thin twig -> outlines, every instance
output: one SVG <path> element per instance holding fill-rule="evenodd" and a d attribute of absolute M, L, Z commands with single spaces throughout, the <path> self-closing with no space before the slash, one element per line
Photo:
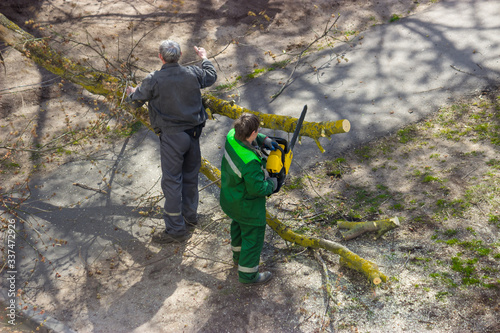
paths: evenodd
<path fill-rule="evenodd" d="M 0 92 L 4 92 L 17 89 L 19 88 L 34 87 L 34 88 L 18 91 L 13 92 L 15 93 L 22 92 L 22 91 L 38 89 L 41 87 L 47 87 L 52 85 L 56 82 L 50 84 L 46 84 L 46 83 L 54 81 L 61 78 L 58 76 L 48 80 L 37 83 L 24 85 L 17 86 L 3 89 L 0 89 Z"/>
<path fill-rule="evenodd" d="M 220 178 L 216 180 L 205 186 L 201 188 L 198 192 L 200 192 L 209 187 L 220 182 L 221 179 Z"/>
<path fill-rule="evenodd" d="M 81 188 L 94 191 L 98 193 L 105 194 L 107 194 L 107 192 L 103 190 L 99 189 L 92 188 L 86 185 L 78 183 L 73 183 L 73 185 Z"/>
<path fill-rule="evenodd" d="M 332 292 L 333 288 L 329 278 L 329 272 L 326 264 L 319 254 L 319 251 L 313 250 L 312 251 L 316 259 L 320 264 L 322 266 L 325 279 L 325 290 L 329 298 L 332 300 L 333 304 L 336 304 L 336 300 Z"/>
<path fill-rule="evenodd" d="M 471 73 L 465 71 L 460 69 L 457 67 L 453 65 L 450 65 L 451 68 L 459 72 L 469 75 L 479 77 L 486 77 L 483 75 L 479 75 Z"/>
<path fill-rule="evenodd" d="M 298 59 L 291 73 L 286 81 L 282 86 L 280 90 L 275 94 L 271 96 L 271 102 L 275 100 L 288 86 L 292 80 L 292 78 L 294 74 L 300 63 L 303 56 L 312 46 L 313 45 L 321 39 L 328 35 L 328 34 L 332 29 L 335 25 L 340 17 L 340 13 L 335 20 L 331 25 L 329 25 L 330 21 L 329 19 L 328 21 L 324 31 L 322 35 L 318 37 L 313 41 L 299 54 Z"/>
<path fill-rule="evenodd" d="M 408 256 L 406 261 L 403 265 L 400 270 L 400 274 L 406 266 L 410 258 L 410 255 L 411 251 L 409 251 L 408 254 Z"/>
<path fill-rule="evenodd" d="M 7 74 L 6 67 L 4 61 L 4 59 L 2 54 L 0 51 L 0 63 L 3 65 L 4 69 L 5 75 Z"/>
<path fill-rule="evenodd" d="M 314 314 L 313 312 L 312 314 L 303 321 L 298 324 L 294 327 L 294 331 L 301 325 L 309 320 Z"/>
<path fill-rule="evenodd" d="M 224 52 L 233 42 L 230 42 L 220 51 L 214 55 L 207 58 L 212 59 L 216 60 L 215 59 L 216 57 Z M 199 60 L 195 60 L 190 62 L 184 63 L 181 64 L 184 66 L 191 65 L 195 64 L 199 62 Z"/>

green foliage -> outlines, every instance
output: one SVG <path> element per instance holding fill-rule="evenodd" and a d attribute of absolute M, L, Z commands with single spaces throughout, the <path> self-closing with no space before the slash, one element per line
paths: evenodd
<path fill-rule="evenodd" d="M 445 291 L 441 291 L 437 293 L 436 292 L 435 298 L 438 300 L 444 301 L 445 297 L 445 296 L 449 295 L 449 292 Z"/>
<path fill-rule="evenodd" d="M 303 177 L 290 177 L 286 183 L 285 182 L 284 189 L 286 190 L 303 189 L 304 187 L 303 181 Z"/>
<path fill-rule="evenodd" d="M 410 142 L 414 140 L 415 131 L 415 127 L 414 126 L 410 126 L 400 130 L 397 133 L 398 138 L 399 136 L 399 141 L 404 144 Z"/>
<path fill-rule="evenodd" d="M 127 124 L 123 129 L 116 129 L 115 131 L 117 135 L 124 137 L 129 137 L 138 132 L 143 126 L 143 124 L 139 121 L 135 121 L 135 122 Z"/>
<path fill-rule="evenodd" d="M 396 14 L 393 14 L 389 20 L 390 23 L 397 21 L 400 19 L 400 16 Z"/>
<path fill-rule="evenodd" d="M 361 161 L 365 161 L 370 159 L 374 156 L 371 155 L 372 150 L 371 147 L 367 146 L 359 148 L 358 148 L 354 150 L 354 153 L 360 157 Z"/>
<path fill-rule="evenodd" d="M 480 281 L 476 274 L 476 269 L 475 265 L 478 260 L 477 258 L 464 260 L 460 259 L 460 256 L 452 257 L 452 262 L 451 269 L 461 274 L 462 276 L 462 284 L 467 285 L 479 284 Z"/>
<path fill-rule="evenodd" d="M 456 235 L 458 232 L 458 230 L 454 229 L 448 229 L 444 231 L 444 235 L 450 237 Z"/>
<path fill-rule="evenodd" d="M 332 161 L 328 161 L 325 163 L 326 171 L 326 175 L 331 176 L 339 178 L 345 173 L 348 171 L 348 167 L 347 167 L 345 158 L 338 158 Z"/>
<path fill-rule="evenodd" d="M 344 31 L 344 35 L 347 37 L 351 36 L 355 36 L 359 34 L 359 31 L 349 30 L 351 31 Z"/>
<path fill-rule="evenodd" d="M 214 88 L 218 91 L 220 91 L 229 90 L 235 87 L 237 83 L 236 80 L 235 82 L 224 84 L 219 85 Z"/>
<path fill-rule="evenodd" d="M 306 226 L 302 226 L 302 227 L 295 229 L 293 231 L 298 234 L 303 234 L 301 235 L 305 234 L 311 230 L 310 228 Z"/>
<path fill-rule="evenodd" d="M 500 160 L 495 159 L 491 159 L 485 163 L 487 164 L 487 165 L 495 169 L 500 170 Z"/>
<path fill-rule="evenodd" d="M 430 175 L 425 175 L 422 180 L 422 182 L 426 183 L 433 182 L 442 182 L 442 180 L 437 177 Z"/>
<path fill-rule="evenodd" d="M 489 214 L 489 217 L 488 222 L 495 225 L 500 228 L 500 215 L 497 215 Z"/>
<path fill-rule="evenodd" d="M 253 79 L 259 75 L 260 74 L 264 73 L 270 69 L 259 68 L 261 69 L 256 69 L 251 73 L 246 75 L 246 78 L 249 79 Z"/>
<path fill-rule="evenodd" d="M 290 59 L 285 59 L 287 60 L 277 61 L 279 62 L 274 62 L 268 70 L 271 71 L 276 70 L 274 69 L 279 68 L 281 69 L 286 67 L 291 61 Z"/>

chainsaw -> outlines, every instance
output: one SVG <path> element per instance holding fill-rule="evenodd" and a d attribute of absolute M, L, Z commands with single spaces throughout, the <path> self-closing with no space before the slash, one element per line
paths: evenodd
<path fill-rule="evenodd" d="M 305 105 L 300 116 L 291 140 L 289 143 L 284 138 L 274 137 L 269 137 L 279 144 L 276 149 L 270 152 L 267 159 L 266 168 L 270 177 L 276 177 L 278 181 L 278 186 L 274 193 L 278 192 L 285 181 L 287 174 L 288 174 L 293 157 L 293 149 L 299 135 L 307 110 L 307 105 Z"/>

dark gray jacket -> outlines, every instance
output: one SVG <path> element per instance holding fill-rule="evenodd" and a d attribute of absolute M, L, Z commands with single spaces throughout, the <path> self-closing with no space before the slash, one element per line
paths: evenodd
<path fill-rule="evenodd" d="M 210 61 L 206 59 L 202 61 L 201 68 L 197 66 L 182 66 L 177 63 L 170 63 L 164 64 L 160 70 L 151 73 L 144 79 L 139 87 L 126 99 L 135 107 L 140 107 L 147 101 L 151 125 L 156 132 L 175 133 L 190 129 L 205 122 L 207 115 L 203 106 L 200 89 L 210 86 L 216 81 L 217 77 L 216 71 L 213 65 Z"/>

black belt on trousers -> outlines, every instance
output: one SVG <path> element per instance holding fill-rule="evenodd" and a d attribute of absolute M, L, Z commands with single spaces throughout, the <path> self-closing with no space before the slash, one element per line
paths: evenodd
<path fill-rule="evenodd" d="M 184 131 L 186 133 L 190 136 L 196 139 L 200 137 L 202 132 L 203 127 L 205 126 L 205 122 L 202 123 L 192 128 Z"/>

